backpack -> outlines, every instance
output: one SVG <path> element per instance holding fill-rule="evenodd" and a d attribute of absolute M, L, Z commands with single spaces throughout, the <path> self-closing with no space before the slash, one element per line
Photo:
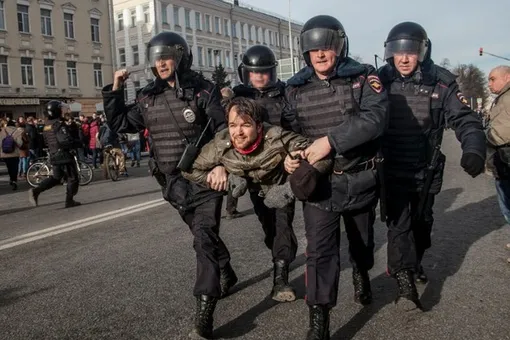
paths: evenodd
<path fill-rule="evenodd" d="M 14 130 L 11 134 L 7 134 L 5 138 L 2 141 L 2 152 L 6 154 L 14 153 L 16 145 L 14 138 L 12 136 L 16 130 Z"/>

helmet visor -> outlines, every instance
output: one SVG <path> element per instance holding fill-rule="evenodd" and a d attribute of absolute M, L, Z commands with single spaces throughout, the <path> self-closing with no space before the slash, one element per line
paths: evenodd
<path fill-rule="evenodd" d="M 242 71 L 242 78 L 244 86 L 249 86 L 260 90 L 271 87 L 275 85 L 277 81 L 277 73 L 275 67 L 248 67 L 243 65 Z"/>
<path fill-rule="evenodd" d="M 396 55 L 417 55 L 419 62 L 423 61 L 427 51 L 428 47 L 426 42 L 422 41 L 406 39 L 402 39 L 398 40 L 395 40 L 385 43 L 385 60 L 392 58 Z"/>
<path fill-rule="evenodd" d="M 345 36 L 344 32 L 340 31 L 336 31 L 331 29 L 321 28 L 315 28 L 301 33 L 300 37 L 301 43 L 302 54 L 315 50 L 332 50 L 336 52 L 338 56 L 339 56 L 345 44 Z"/>
<path fill-rule="evenodd" d="M 151 67 L 155 67 L 158 62 L 162 61 L 173 60 L 177 67 L 182 59 L 184 51 L 184 47 L 179 45 L 175 45 L 173 46 L 153 46 L 149 48 L 148 53 L 148 61 Z"/>

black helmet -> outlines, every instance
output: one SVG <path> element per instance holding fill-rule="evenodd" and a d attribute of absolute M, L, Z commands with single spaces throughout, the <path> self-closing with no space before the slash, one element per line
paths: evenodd
<path fill-rule="evenodd" d="M 336 53 L 338 58 L 342 59 L 346 57 L 348 53 L 348 39 L 341 23 L 333 17 L 326 15 L 319 15 L 308 20 L 304 25 L 300 35 L 300 42 L 302 53 L 307 65 L 311 65 L 309 54 L 310 51 L 315 50 L 334 50 Z"/>
<path fill-rule="evenodd" d="M 44 112 L 45 116 L 49 119 L 58 119 L 62 118 L 63 114 L 63 109 L 62 111 L 63 103 L 57 100 L 53 100 L 48 102 L 46 106 L 46 110 Z"/>
<path fill-rule="evenodd" d="M 247 50 L 244 54 L 241 63 L 238 68 L 238 72 L 240 79 L 245 86 L 249 86 L 249 72 L 263 73 L 270 72 L 270 83 L 274 85 L 277 81 L 277 74 L 276 70 L 277 62 L 274 52 L 268 47 L 263 45 L 254 45 Z"/>
<path fill-rule="evenodd" d="M 395 53 L 402 53 L 417 54 L 420 63 L 427 59 L 427 55 L 430 59 L 430 53 L 428 53 L 429 45 L 429 40 L 426 32 L 424 28 L 418 24 L 413 22 L 404 22 L 397 25 L 391 29 L 385 42 L 385 61 L 393 58 Z"/>
<path fill-rule="evenodd" d="M 173 32 L 162 32 L 152 38 L 147 45 L 147 53 L 148 62 L 154 75 L 159 78 L 159 76 L 155 67 L 156 62 L 161 59 L 173 59 L 176 63 L 176 70 L 179 72 L 189 70 L 192 64 L 192 54 L 185 39 L 178 34 Z"/>

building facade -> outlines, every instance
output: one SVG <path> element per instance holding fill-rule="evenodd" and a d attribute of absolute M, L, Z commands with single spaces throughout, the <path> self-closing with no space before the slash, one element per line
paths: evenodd
<path fill-rule="evenodd" d="M 81 112 L 88 115 L 102 109 L 101 89 L 104 84 L 112 81 L 113 75 L 111 26 L 109 0 L 6 0 L 0 2 L 0 117 L 34 116 L 42 118 L 44 104 L 53 99 L 63 100 L 69 103 L 73 112 Z"/>
<path fill-rule="evenodd" d="M 201 72 L 209 79 L 217 65 L 222 64 L 232 84 L 239 83 L 237 68 L 244 52 L 251 46 L 264 43 L 274 51 L 277 59 L 287 59 L 291 57 L 288 20 L 271 13 L 235 1 L 209 0 L 113 0 L 113 13 L 115 32 L 116 68 L 127 68 L 131 75 L 126 87 L 126 99 L 133 100 L 137 89 L 146 85 L 153 76 L 146 62 L 146 46 L 150 39 L 159 32 L 168 31 L 177 32 L 186 38 L 193 55 L 193 69 Z M 299 66 L 299 34 L 302 27 L 300 23 L 291 22 L 293 56 Z"/>

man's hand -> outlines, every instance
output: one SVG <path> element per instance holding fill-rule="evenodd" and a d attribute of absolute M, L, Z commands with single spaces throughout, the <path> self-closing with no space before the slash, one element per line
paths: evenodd
<path fill-rule="evenodd" d="M 208 173 L 207 178 L 207 182 L 211 189 L 218 191 L 226 191 L 227 187 L 228 179 L 228 175 L 224 167 L 222 166 L 216 166 L 213 170 Z"/>
<path fill-rule="evenodd" d="M 461 161 L 461 165 L 467 173 L 473 177 L 473 178 L 477 176 L 483 172 L 485 167 L 485 161 L 483 158 L 476 154 L 472 153 L 466 153 L 462 155 Z"/>
<path fill-rule="evenodd" d="M 313 165 L 320 160 L 328 156 L 331 151 L 331 146 L 327 137 L 326 136 L 318 139 L 313 142 L 305 151 L 305 157 L 311 165 Z"/>
<path fill-rule="evenodd" d="M 290 174 L 291 174 L 299 167 L 301 160 L 305 158 L 305 156 L 304 151 L 300 150 L 302 151 L 297 151 L 291 152 L 291 156 L 287 155 L 284 161 L 284 167 L 286 172 Z"/>
<path fill-rule="evenodd" d="M 114 81 L 112 89 L 113 92 L 121 87 L 122 87 L 125 81 L 129 76 L 129 71 L 128 73 L 127 69 L 120 69 L 122 70 L 117 70 L 114 74 Z"/>

